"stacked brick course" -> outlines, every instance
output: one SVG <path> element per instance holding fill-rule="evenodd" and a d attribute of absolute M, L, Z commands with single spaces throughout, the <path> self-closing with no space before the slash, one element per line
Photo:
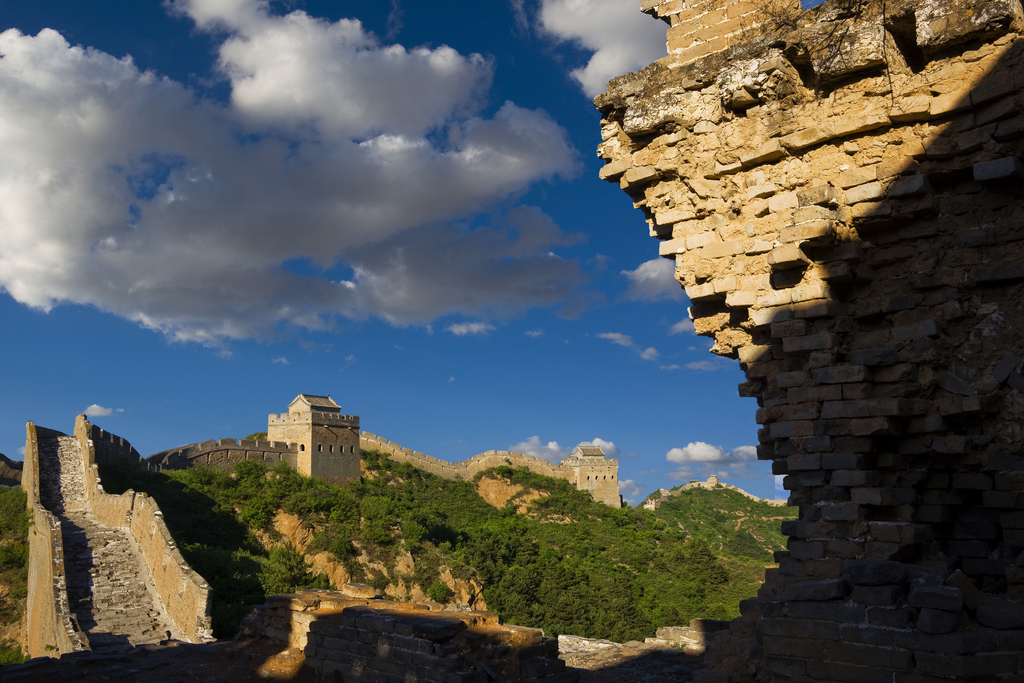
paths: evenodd
<path fill-rule="evenodd" d="M 1024 387 L 1024 47 L 1019 0 L 908 0 L 883 4 L 831 1 L 810 11 L 777 6 L 738 39 L 728 17 L 704 6 L 701 21 L 721 20 L 731 46 L 701 33 L 710 44 L 703 56 L 674 49 L 671 40 L 699 3 L 647 2 L 643 8 L 671 21 L 669 56 L 639 72 L 615 79 L 594 102 L 602 112 L 601 177 L 618 183 L 634 200 L 686 290 L 696 331 L 715 340 L 713 352 L 738 359 L 748 378 L 739 391 L 758 400 L 759 456 L 782 475 L 800 519 L 783 525 L 789 547 L 728 632 L 717 635 L 700 681 L 1016 680 L 1024 666 Z"/>

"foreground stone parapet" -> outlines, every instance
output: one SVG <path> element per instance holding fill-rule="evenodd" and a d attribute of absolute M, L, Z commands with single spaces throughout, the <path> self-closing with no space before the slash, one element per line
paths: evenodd
<path fill-rule="evenodd" d="M 423 681 L 439 683 L 485 683 L 490 680 L 557 683 L 570 683 L 578 679 L 578 671 L 568 670 L 558 656 L 558 640 L 544 637 L 540 630 L 499 624 L 496 613 L 431 611 L 427 605 L 351 597 L 352 590 L 338 591 L 304 591 L 270 598 L 243 621 L 240 638 L 259 636 L 275 641 L 295 652 L 295 657 L 319 672 L 338 675 L 345 681 Z"/>
<path fill-rule="evenodd" d="M 1020 0 L 830 2 L 803 13 L 796 3 L 764 3 L 760 11 L 725 0 L 667 0 L 642 7 L 669 22 L 669 56 L 640 71 L 613 80 L 595 103 L 602 113 L 602 177 L 619 185 L 643 212 L 661 255 L 674 260 L 697 333 L 714 339 L 714 353 L 737 359 L 748 377 L 739 392 L 758 401 L 759 458 L 772 461 L 801 516 L 782 526 L 790 541 L 756 597 L 741 604 L 743 616 L 715 637 L 701 681 L 1000 680 L 1024 670 L 1024 176 L 1024 47 Z"/>

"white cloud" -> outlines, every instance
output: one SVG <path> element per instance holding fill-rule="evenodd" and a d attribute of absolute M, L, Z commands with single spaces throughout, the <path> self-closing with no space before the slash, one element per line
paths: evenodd
<path fill-rule="evenodd" d="M 619 481 L 619 493 L 632 505 L 636 505 L 642 498 L 646 498 L 642 494 L 644 485 L 640 482 L 636 482 L 630 479 Z"/>
<path fill-rule="evenodd" d="M 756 446 L 741 446 L 730 452 L 721 447 L 698 441 L 699 442 L 691 442 L 683 448 L 673 448 L 666 453 L 666 461 L 680 463 L 731 462 L 756 460 Z"/>
<path fill-rule="evenodd" d="M 123 413 L 124 409 L 113 409 L 104 407 L 97 404 L 91 404 L 82 412 L 88 417 L 104 417 L 111 416 L 118 413 Z"/>
<path fill-rule="evenodd" d="M 659 369 L 665 371 L 672 371 L 681 369 L 681 366 L 677 364 L 672 364 L 670 365 L 665 365 L 659 366 Z"/>
<path fill-rule="evenodd" d="M 688 363 L 684 366 L 688 369 L 703 372 L 714 371 L 720 369 L 720 366 L 712 361 L 703 360 Z"/>
<path fill-rule="evenodd" d="M 598 333 L 596 337 L 608 340 L 615 344 L 631 349 L 643 360 L 656 362 L 660 355 L 656 348 L 650 347 L 644 348 L 636 344 L 631 336 L 619 333 Z M 661 369 L 674 369 L 674 368 L 666 366 L 661 366 Z"/>
<path fill-rule="evenodd" d="M 17 450 L 20 455 L 24 458 L 25 452 L 25 446 L 20 446 Z"/>
<path fill-rule="evenodd" d="M 271 362 L 277 364 L 290 365 L 290 361 L 284 356 L 280 356 L 272 359 Z"/>
<path fill-rule="evenodd" d="M 620 272 L 629 279 L 629 286 L 624 298 L 636 300 L 654 301 L 664 299 L 669 299 L 681 301 L 686 299 L 685 293 L 681 285 L 675 278 L 675 263 L 671 261 L 660 257 L 640 264 L 634 271 L 625 270 Z"/>
<path fill-rule="evenodd" d="M 542 443 L 539 436 L 534 435 L 523 441 L 509 447 L 510 451 L 523 453 L 535 456 L 554 463 L 558 463 L 571 455 L 569 454 L 555 441 L 546 442 L 546 444 Z"/>
<path fill-rule="evenodd" d="M 599 338 L 606 339 L 614 343 L 631 349 L 635 347 L 634 343 L 631 336 L 619 333 L 600 333 L 596 335 Z"/>
<path fill-rule="evenodd" d="M 455 382 L 455 380 L 454 376 L 450 376 L 449 380 L 447 381 L 450 383 Z"/>
<path fill-rule="evenodd" d="M 570 75 L 578 82 L 585 94 L 592 97 L 604 91 L 607 83 L 611 78 L 636 70 L 666 55 L 666 24 L 640 12 L 637 0 L 542 0 L 538 19 L 541 29 L 561 41 L 573 42 L 579 49 L 592 53 L 586 66 L 571 71 Z"/>
<path fill-rule="evenodd" d="M 670 335 L 679 334 L 695 334 L 695 329 L 693 321 L 687 318 L 671 326 L 669 333 Z"/>
<path fill-rule="evenodd" d="M 473 216 L 544 178 L 575 173 L 578 163 L 565 131 L 544 112 L 505 103 L 493 115 L 483 116 L 495 64 L 479 55 L 462 55 L 448 47 L 408 49 L 382 43 L 356 20 L 324 21 L 300 11 L 274 16 L 260 0 L 170 0 L 169 7 L 218 40 L 217 64 L 230 86 L 230 104 L 201 99 L 183 85 L 98 50 L 72 46 L 53 29 L 29 37 L 12 28 L 0 36 L 0 288 L 25 305 L 45 310 L 64 302 L 95 306 L 177 339 L 218 345 L 231 338 L 269 337 L 292 328 L 326 329 L 336 316 L 380 316 L 396 324 L 422 323 L 444 314 L 516 313 L 527 307 L 561 302 L 583 282 L 577 263 L 553 256 L 551 250 L 574 241 L 537 209 L 514 209 L 479 229 L 456 228 L 448 223 Z M 339 282 L 318 274 L 337 267 L 353 276 Z"/>
<path fill-rule="evenodd" d="M 480 322 L 474 322 L 470 323 L 450 324 L 446 329 L 453 334 L 457 336 L 476 335 L 485 335 L 497 328 L 492 325 Z"/>
<path fill-rule="evenodd" d="M 597 438 L 595 438 L 590 441 L 579 442 L 578 446 L 589 446 L 600 447 L 607 457 L 617 457 L 620 453 L 620 449 L 612 442 Z"/>
<path fill-rule="evenodd" d="M 781 499 L 788 498 L 788 494 L 783 485 L 785 475 L 774 475 L 774 490 L 776 499 Z"/>
<path fill-rule="evenodd" d="M 534 338 L 540 337 L 544 335 L 544 330 L 529 330 L 525 332 L 525 335 Z"/>
<path fill-rule="evenodd" d="M 638 352 L 638 354 L 642 359 L 650 361 L 657 361 L 659 353 L 656 349 L 652 347 L 648 347 L 648 348 Z"/>

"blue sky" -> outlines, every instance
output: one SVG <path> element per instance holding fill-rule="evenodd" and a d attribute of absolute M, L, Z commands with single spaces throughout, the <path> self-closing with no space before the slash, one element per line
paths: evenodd
<path fill-rule="evenodd" d="M 755 403 L 736 394 L 743 377 L 735 363 L 709 355 L 710 341 L 691 334 L 684 297 L 640 214 L 617 187 L 598 179 L 599 116 L 589 100 L 610 77 L 642 67 L 663 54 L 665 24 L 639 13 L 637 0 L 515 0 L 489 3 L 206 0 L 76 2 L 40 0 L 0 11 L 0 130 L 0 309 L 6 333 L 0 342 L 0 452 L 19 459 L 26 420 L 67 432 L 80 411 L 148 454 L 180 444 L 258 431 L 299 392 L 330 394 L 370 432 L 441 458 L 458 461 L 490 448 L 524 450 L 556 461 L 584 441 L 602 444 L 619 459 L 625 497 L 637 501 L 653 490 L 715 473 L 757 495 L 775 497 L 774 477 L 753 456 Z"/>

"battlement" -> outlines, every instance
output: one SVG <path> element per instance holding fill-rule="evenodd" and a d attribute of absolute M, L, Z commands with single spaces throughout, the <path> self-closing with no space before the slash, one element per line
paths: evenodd
<path fill-rule="evenodd" d="M 355 429 L 359 429 L 359 416 L 334 413 L 317 410 L 312 411 L 288 412 L 278 414 L 272 413 L 268 415 L 268 425 L 295 424 L 313 424 L 344 427 Z"/>

